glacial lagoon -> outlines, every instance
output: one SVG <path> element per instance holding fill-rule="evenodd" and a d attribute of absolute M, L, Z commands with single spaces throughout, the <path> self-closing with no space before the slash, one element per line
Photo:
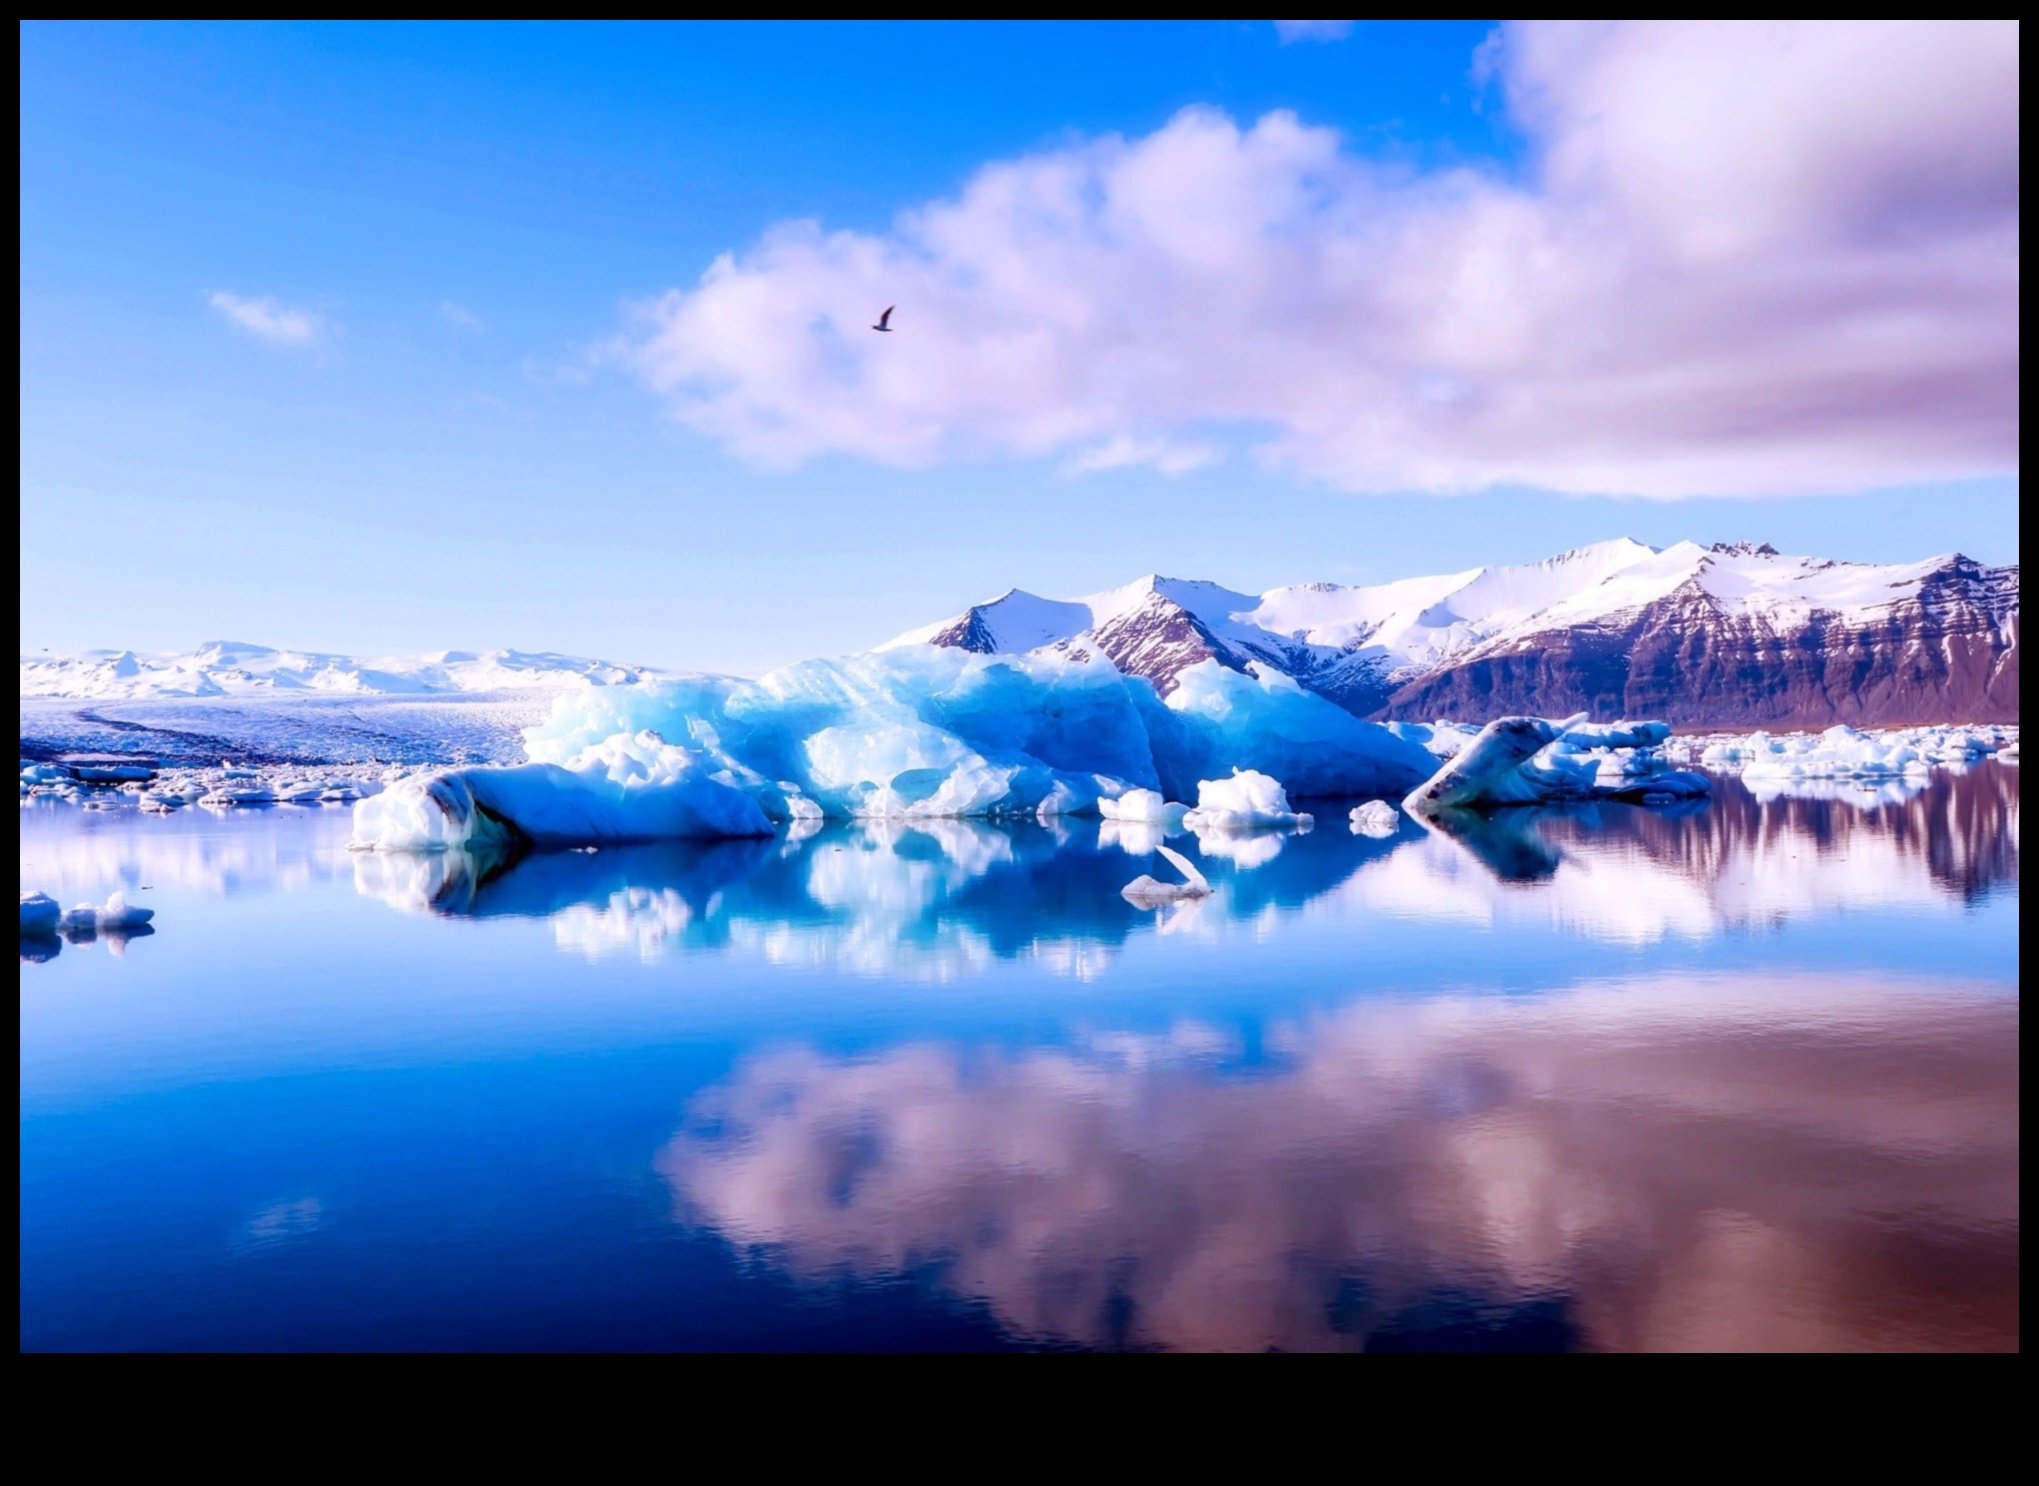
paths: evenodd
<path fill-rule="evenodd" d="M 157 912 L 146 933 L 24 939 L 21 972 L 21 1343 L 24 1348 L 960 1349 L 1077 1348 L 1296 1350 L 2014 1349 L 2018 1344 L 2018 769 L 1993 761 L 1904 782 L 1761 797 L 1725 776 L 1709 802 L 1513 810 L 1362 836 L 1326 807 L 1314 832 L 1167 837 L 1212 879 L 1210 898 L 1140 909 L 1119 890 L 1157 862 L 1143 827 L 1115 822 L 832 824 L 762 839 L 478 858 L 350 853 L 344 808 L 186 809 L 164 819 L 35 799 L 21 809 L 21 882 L 72 904 L 120 891 Z"/>

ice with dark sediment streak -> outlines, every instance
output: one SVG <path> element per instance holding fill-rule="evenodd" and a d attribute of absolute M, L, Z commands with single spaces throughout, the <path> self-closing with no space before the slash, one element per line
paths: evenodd
<path fill-rule="evenodd" d="M 1668 800 L 1708 794 L 1711 786 L 1703 776 L 1670 768 L 1659 751 L 1670 735 L 1669 724 L 1656 721 L 1593 724 L 1582 714 L 1560 721 L 1520 716 L 1497 718 L 1439 768 L 1433 776 L 1404 799 L 1404 808 L 1416 811 L 1475 809 L 1596 797 Z"/>

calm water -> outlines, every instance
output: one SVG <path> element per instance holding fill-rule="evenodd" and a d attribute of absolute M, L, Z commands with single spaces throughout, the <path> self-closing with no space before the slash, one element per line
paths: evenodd
<path fill-rule="evenodd" d="M 2018 1340 L 2018 773 L 1995 762 L 1916 792 L 1759 802 L 1731 782 L 1700 812 L 1526 812 L 1449 834 L 1354 837 L 1335 814 L 1315 833 L 1196 846 L 1217 894 L 1169 912 L 1134 910 L 1117 889 L 1156 862 L 1108 826 L 825 830 L 800 840 L 543 855 L 513 864 L 352 856 L 341 810 L 149 817 L 42 805 L 22 809 L 22 882 L 74 903 L 121 886 L 158 912 L 153 934 L 117 942 L 24 944 L 21 985 L 21 1344 L 26 1348 L 1130 1348 L 1343 1349 L 2015 1348 Z"/>

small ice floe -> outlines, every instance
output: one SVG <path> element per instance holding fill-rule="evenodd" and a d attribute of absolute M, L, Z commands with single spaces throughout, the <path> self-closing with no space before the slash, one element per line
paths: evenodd
<path fill-rule="evenodd" d="M 207 791 L 196 803 L 213 808 L 227 808 L 275 804 L 277 799 L 275 792 L 264 787 L 232 788 L 220 786 Z"/>
<path fill-rule="evenodd" d="M 1185 804 L 1167 802 L 1158 791 L 1135 788 L 1127 791 L 1116 799 L 1102 798 L 1097 802 L 1098 811 L 1106 820 L 1160 827 L 1166 830 L 1180 830 L 1190 809 Z"/>
<path fill-rule="evenodd" d="M 24 764 L 20 772 L 21 782 L 26 785 L 44 785 L 70 781 L 73 776 L 68 768 L 59 764 L 44 762 Z"/>
<path fill-rule="evenodd" d="M 1186 880 L 1180 883 L 1164 883 L 1144 873 L 1122 889 L 1122 895 L 1137 906 L 1148 907 L 1189 899 L 1207 897 L 1211 891 L 1210 883 L 1189 859 L 1167 846 L 1156 844 L 1155 850 L 1179 870 Z"/>
<path fill-rule="evenodd" d="M 1197 832 L 1248 830 L 1285 827 L 1306 829 L 1315 822 L 1310 815 L 1293 811 L 1281 783 L 1264 773 L 1234 768 L 1231 778 L 1198 782 L 1198 806 L 1185 814 L 1182 822 Z"/>
<path fill-rule="evenodd" d="M 1384 838 L 1397 834 L 1401 827 L 1402 813 L 1394 804 L 1376 799 L 1356 807 L 1349 813 L 1350 829 L 1353 834 Z"/>
<path fill-rule="evenodd" d="M 47 935 L 55 932 L 63 914 L 57 900 L 39 891 L 23 891 L 20 896 L 21 914 L 21 935 Z"/>
<path fill-rule="evenodd" d="M 154 911 L 129 904 L 122 891 L 115 890 L 103 905 L 80 904 L 62 914 L 56 926 L 68 932 L 97 933 L 132 931 L 146 925 L 154 916 Z"/>

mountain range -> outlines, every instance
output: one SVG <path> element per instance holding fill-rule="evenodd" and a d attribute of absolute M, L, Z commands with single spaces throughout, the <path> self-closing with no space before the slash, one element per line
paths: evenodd
<path fill-rule="evenodd" d="M 1663 549 L 1620 538 L 1521 566 L 1486 567 L 1365 587 L 1312 583 L 1247 595 L 1211 582 L 1152 576 L 1079 600 L 1050 600 L 1016 589 L 880 646 L 935 644 L 989 654 L 1052 650 L 1099 652 L 1167 694 L 1184 668 L 1208 660 L 1235 670 L 1274 669 L 1361 718 L 1475 721 L 1511 713 L 1661 718 L 1680 725 L 1808 727 L 2016 721 L 2018 714 L 2019 571 L 1949 554 L 1909 564 L 1873 565 L 1782 555 L 1767 545 L 1679 543 Z M 181 656 L 102 651 L 21 657 L 21 696 L 107 699 L 503 693 L 634 682 L 663 672 L 586 658 L 505 650 L 372 659 L 217 641 Z"/>
<path fill-rule="evenodd" d="M 1482 568 L 1361 587 L 1314 583 L 1246 595 L 1209 582 L 1151 576 L 1087 598 L 1059 602 L 1016 590 L 890 641 L 889 646 L 925 643 L 996 654 L 1050 648 L 1094 650 L 1166 693 L 1184 668 L 1208 659 L 1237 670 L 1269 666 L 1362 718 L 1477 720 L 1510 713 L 1660 718 L 1684 725 L 1822 727 L 1838 722 L 1877 725 L 2018 719 L 2018 567 L 1988 567 L 1956 553 L 1893 566 L 1784 555 L 1767 545 L 1680 543 L 1661 549 L 1619 538 L 1523 566 Z"/>
<path fill-rule="evenodd" d="M 154 698 L 462 694 L 549 689 L 580 684 L 627 684 L 658 673 L 645 668 L 550 653 L 441 651 L 421 656 L 363 660 L 342 654 L 296 651 L 218 640 L 187 654 L 148 654 L 107 650 L 21 656 L 20 696 L 118 700 Z"/>

